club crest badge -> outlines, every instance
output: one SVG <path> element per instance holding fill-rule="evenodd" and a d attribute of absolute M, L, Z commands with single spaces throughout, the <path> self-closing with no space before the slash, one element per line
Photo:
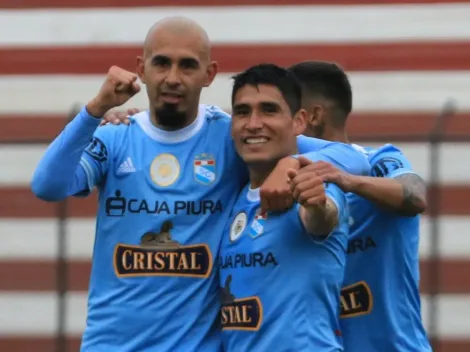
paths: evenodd
<path fill-rule="evenodd" d="M 249 228 L 249 234 L 252 238 L 256 238 L 264 233 L 264 228 L 266 224 L 267 218 L 267 213 L 261 213 L 260 209 L 259 208 L 256 212 L 255 217 Z"/>
<path fill-rule="evenodd" d="M 150 167 L 150 174 L 153 182 L 159 186 L 163 187 L 167 187 L 173 184 L 178 178 L 180 174 L 180 166 L 178 161 L 174 155 L 168 153 L 164 153 L 157 156 L 153 161 Z"/>
<path fill-rule="evenodd" d="M 242 212 L 238 213 L 231 225 L 230 230 L 230 241 L 233 242 L 237 240 L 241 235 L 246 227 L 247 223 L 247 216 L 245 212 Z"/>
<path fill-rule="evenodd" d="M 196 181 L 204 185 L 208 185 L 214 182 L 216 178 L 216 163 L 215 158 L 211 155 L 204 153 L 196 156 L 194 160 L 194 177 Z"/>

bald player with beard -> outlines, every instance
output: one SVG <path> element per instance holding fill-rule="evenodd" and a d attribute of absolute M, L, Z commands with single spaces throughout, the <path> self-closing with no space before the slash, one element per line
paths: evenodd
<path fill-rule="evenodd" d="M 115 66 L 111 67 L 99 92 L 50 145 L 36 169 L 32 182 L 32 190 L 40 198 L 47 201 L 58 201 L 71 196 L 86 196 L 96 187 L 99 192 L 99 205 L 89 290 L 87 322 L 81 345 L 81 352 L 136 351 L 220 351 L 219 332 L 215 324 L 219 306 L 217 291 L 218 285 L 213 268 L 222 230 L 238 192 L 247 179 L 247 173 L 237 156 L 230 140 L 230 117 L 215 106 L 199 105 L 200 91 L 211 84 L 217 72 L 217 63 L 210 60 L 210 46 L 206 33 L 195 23 L 183 18 L 168 18 L 154 25 L 147 35 L 142 56 L 138 57 L 137 75 Z M 130 127 L 108 125 L 97 129 L 106 111 L 123 104 L 140 91 L 138 76 L 146 87 L 150 109 L 134 115 Z"/>
<path fill-rule="evenodd" d="M 165 352 L 220 351 L 220 331 L 216 323 L 220 307 L 215 262 L 224 228 L 235 200 L 248 179 L 248 172 L 236 153 L 230 134 L 230 117 L 217 107 L 198 104 L 202 89 L 211 84 L 217 72 L 217 63 L 210 59 L 210 43 L 204 30 L 194 22 L 183 18 L 168 18 L 154 25 L 147 35 L 142 56 L 138 57 L 137 74 L 112 66 L 99 92 L 66 127 L 47 149 L 35 171 L 31 186 L 37 197 L 47 201 L 58 201 L 71 196 L 87 196 L 96 187 L 100 193 L 89 292 L 87 322 L 81 345 L 81 352 L 116 351 L 120 352 L 151 351 Z M 269 210 L 282 210 L 291 205 L 293 200 L 289 190 L 287 171 L 299 162 L 290 156 L 279 161 L 263 185 L 262 200 Z M 110 124 L 97 129 L 106 113 L 111 109 L 122 105 L 140 91 L 138 76 L 146 87 L 150 109 L 132 116 L 130 126 Z M 327 155 L 329 149 L 317 140 L 305 138 L 299 145 L 299 153 L 322 148 Z M 346 170 L 352 172 L 354 165 Z"/>

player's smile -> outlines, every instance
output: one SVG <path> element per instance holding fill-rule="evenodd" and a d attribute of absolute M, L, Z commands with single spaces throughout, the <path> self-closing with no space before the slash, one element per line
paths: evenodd
<path fill-rule="evenodd" d="M 254 136 L 252 137 L 246 137 L 242 139 L 243 143 L 251 145 L 256 145 L 263 144 L 267 143 L 270 139 L 268 137 L 262 136 Z"/>
<path fill-rule="evenodd" d="M 242 146 L 242 150 L 241 153 L 247 155 L 245 154 L 254 153 L 265 152 L 268 150 L 266 149 L 269 144 L 271 140 L 270 138 L 266 136 L 262 136 L 258 135 L 258 136 L 241 137 Z"/>

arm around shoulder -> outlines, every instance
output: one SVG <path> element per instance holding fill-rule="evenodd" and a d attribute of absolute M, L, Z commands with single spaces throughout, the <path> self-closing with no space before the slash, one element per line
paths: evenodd
<path fill-rule="evenodd" d="M 390 211 L 402 216 L 408 216 L 412 217 L 423 213 L 427 208 L 426 193 L 427 189 L 424 181 L 420 176 L 413 172 L 410 164 L 406 158 L 398 150 L 394 150 L 378 154 L 372 159 L 372 163 L 371 177 L 353 177 L 350 191 L 363 197 Z"/>

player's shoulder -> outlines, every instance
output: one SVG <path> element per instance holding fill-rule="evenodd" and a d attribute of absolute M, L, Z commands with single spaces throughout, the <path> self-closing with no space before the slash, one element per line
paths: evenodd
<path fill-rule="evenodd" d="M 299 151 L 302 153 L 311 151 L 315 151 L 320 149 L 331 144 L 336 143 L 329 141 L 313 137 L 309 137 L 304 135 L 299 135 L 298 137 L 297 135 L 297 140 Z"/>
<path fill-rule="evenodd" d="M 411 172 L 412 168 L 410 163 L 398 146 L 388 143 L 378 147 L 364 147 L 371 166 L 371 175 L 374 176 L 383 177 L 386 175 L 396 174 L 402 172 Z"/>
<path fill-rule="evenodd" d="M 402 151 L 396 146 L 390 143 L 389 143 L 376 147 L 361 146 L 356 144 L 353 146 L 358 150 L 359 150 L 366 155 L 368 159 L 371 163 L 380 159 L 387 156 L 393 155 L 397 157 L 405 157 Z"/>
<path fill-rule="evenodd" d="M 226 112 L 219 107 L 214 105 L 201 104 L 200 106 L 200 110 L 202 110 L 204 114 L 206 120 L 211 123 L 212 122 L 220 124 L 229 125 L 230 125 L 231 121 L 231 115 Z"/>
<path fill-rule="evenodd" d="M 138 115 L 143 116 L 147 112 L 141 112 L 131 117 L 130 118 L 130 125 L 122 124 L 117 125 L 110 123 L 106 124 L 97 128 L 94 134 L 94 138 L 96 138 L 108 144 L 112 144 L 117 140 L 121 140 L 125 135 L 129 133 L 129 130 L 136 127 L 136 121 L 138 121 L 133 118 Z"/>
<path fill-rule="evenodd" d="M 209 139 L 213 141 L 217 140 L 224 144 L 231 152 L 231 153 L 235 154 L 235 150 L 233 146 L 231 135 L 231 116 L 226 112 L 217 106 L 211 105 L 205 105 L 201 104 L 199 110 L 204 114 L 206 127 L 205 130 L 205 138 Z"/>
<path fill-rule="evenodd" d="M 332 151 L 334 155 L 339 156 L 342 162 L 344 167 L 347 172 L 352 173 L 356 175 L 368 175 L 370 171 L 370 163 L 366 153 L 356 145 L 347 143 L 337 142 L 332 142 L 326 145 L 320 150 L 326 154 L 332 154 L 328 150 Z"/>

